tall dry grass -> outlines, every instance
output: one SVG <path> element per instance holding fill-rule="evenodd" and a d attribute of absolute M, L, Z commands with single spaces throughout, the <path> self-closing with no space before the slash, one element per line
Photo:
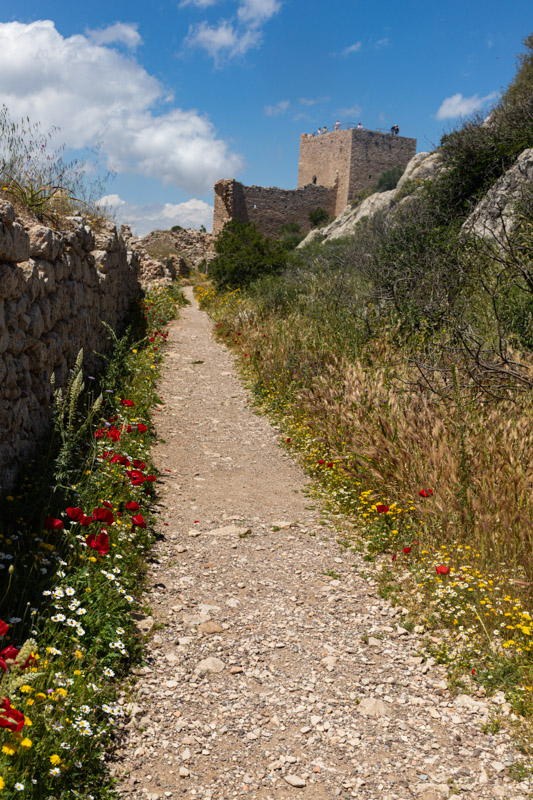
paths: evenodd
<path fill-rule="evenodd" d="M 320 327 L 300 314 L 260 316 L 242 308 L 235 317 L 224 316 L 226 326 L 231 322 L 230 341 L 237 330 L 249 355 L 257 390 L 273 395 L 302 414 L 333 459 L 340 460 L 348 476 L 360 478 L 379 495 L 401 503 L 414 502 L 426 522 L 427 535 L 437 543 L 460 541 L 479 550 L 487 569 L 499 573 L 503 565 L 528 594 L 533 584 L 533 454 L 532 395 L 525 393 L 513 399 L 479 403 L 460 388 L 448 400 L 415 385 L 414 369 L 402 351 L 394 351 L 383 339 L 372 346 L 372 357 L 349 359 L 346 355 L 336 356 L 327 333 L 327 323 Z M 421 488 L 434 491 L 430 502 L 419 497 Z"/>

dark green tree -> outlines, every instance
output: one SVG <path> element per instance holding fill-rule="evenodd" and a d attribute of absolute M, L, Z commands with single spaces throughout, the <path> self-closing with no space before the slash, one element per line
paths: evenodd
<path fill-rule="evenodd" d="M 215 241 L 216 256 L 209 265 L 209 274 L 217 287 L 233 289 L 247 286 L 256 279 L 264 275 L 278 273 L 285 267 L 287 260 L 287 251 L 280 243 L 262 234 L 254 223 L 245 223 L 235 219 L 227 222 Z"/>

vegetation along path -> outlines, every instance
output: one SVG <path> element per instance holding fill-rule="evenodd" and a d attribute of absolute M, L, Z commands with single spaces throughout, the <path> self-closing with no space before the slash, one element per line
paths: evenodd
<path fill-rule="evenodd" d="M 402 611 L 381 600 L 367 564 L 351 551 L 340 553 L 334 531 L 321 522 L 319 512 L 308 505 L 305 476 L 279 446 L 279 433 L 249 408 L 249 397 L 236 375 L 231 355 L 211 337 L 211 322 L 191 298 L 192 303 L 171 326 L 161 389 L 164 405 L 157 414 L 158 443 L 153 454 L 164 477 L 157 527 L 162 535 L 153 552 L 146 603 L 150 610 L 138 623 L 142 631 L 149 632 L 147 666 L 139 668 L 134 695 L 121 700 L 130 707 L 112 764 L 122 796 L 147 800 L 180 797 L 225 800 L 232 798 L 362 798 L 439 800 L 443 798 L 526 798 L 530 789 L 528 781 L 514 781 L 507 770 L 517 757 L 508 734 L 491 722 L 495 713 L 506 715 L 504 699 L 449 694 L 443 669 L 422 655 L 422 630 L 407 631 L 402 625 Z"/>

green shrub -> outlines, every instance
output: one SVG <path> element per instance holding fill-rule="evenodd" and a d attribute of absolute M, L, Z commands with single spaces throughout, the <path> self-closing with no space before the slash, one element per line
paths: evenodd
<path fill-rule="evenodd" d="M 245 223 L 235 219 L 227 223 L 217 238 L 215 244 L 216 256 L 210 264 L 208 273 L 218 288 L 237 288 L 247 286 L 253 281 L 263 275 L 279 273 L 285 266 L 288 254 L 282 244 L 262 235 L 255 223 Z"/>
<path fill-rule="evenodd" d="M 328 222 L 329 216 L 326 210 L 322 208 L 318 207 L 309 211 L 308 217 L 311 224 L 312 228 L 318 227 Z"/>
<path fill-rule="evenodd" d="M 389 191 L 396 188 L 398 182 L 402 176 L 405 170 L 402 166 L 398 165 L 382 173 L 373 187 L 376 192 L 380 192 Z"/>

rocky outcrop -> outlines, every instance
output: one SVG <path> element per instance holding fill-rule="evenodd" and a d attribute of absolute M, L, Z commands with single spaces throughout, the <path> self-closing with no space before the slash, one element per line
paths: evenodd
<path fill-rule="evenodd" d="M 478 204 L 463 225 L 463 231 L 476 237 L 482 238 L 493 239 L 498 243 L 504 244 L 506 236 L 512 232 L 518 218 L 517 207 L 525 198 L 525 193 L 533 190 L 533 149 L 525 149 L 517 159 L 513 166 L 503 174 Z"/>
<path fill-rule="evenodd" d="M 121 232 L 130 250 L 140 261 L 139 279 L 143 287 L 168 285 L 178 277 L 188 277 L 192 269 L 200 267 L 205 260 L 206 264 L 214 257 L 213 235 L 192 229 L 175 231 L 154 231 L 142 239 L 134 236 L 129 225 L 121 225 Z"/>
<path fill-rule="evenodd" d="M 411 160 L 407 166 L 395 189 L 395 193 L 399 195 L 405 191 L 407 182 L 411 181 L 412 189 L 415 189 L 417 185 L 426 180 L 433 180 L 442 169 L 442 164 L 440 156 L 438 152 L 431 153 L 423 152 L 415 155 Z"/>
<path fill-rule="evenodd" d="M 159 252 L 164 253 L 166 249 L 169 254 L 179 256 L 193 269 L 198 268 L 204 260 L 208 262 L 214 257 L 214 235 L 191 228 L 173 231 L 155 231 L 148 234 L 142 241 L 143 247 L 149 251 L 155 253 Z"/>
<path fill-rule="evenodd" d="M 380 212 L 391 210 L 400 203 L 406 201 L 407 197 L 411 196 L 424 181 L 433 179 L 442 169 L 441 161 L 438 153 L 418 153 L 412 158 L 394 190 L 371 194 L 355 207 L 348 206 L 328 225 L 319 229 L 313 229 L 297 247 L 302 247 L 312 241 L 320 239 L 322 241 L 332 240 L 352 235 L 357 224 L 364 218 L 371 218 Z"/>
<path fill-rule="evenodd" d="M 138 275 L 141 286 L 147 289 L 153 286 L 163 286 L 170 285 L 176 277 L 176 272 L 172 264 L 167 264 L 168 259 L 161 260 L 152 257 L 148 254 L 143 246 L 143 240 L 133 235 L 129 225 L 122 225 L 120 231 L 128 249 L 130 259 L 136 259 L 139 265 Z"/>
<path fill-rule="evenodd" d="M 33 218 L 18 218 L 12 204 L 0 199 L 0 421 L 2 433 L 0 440 L 0 492 L 9 486 L 21 460 L 31 453 L 50 421 L 50 376 L 55 373 L 57 386 L 65 381 L 80 349 L 84 348 L 84 365 L 87 373 L 93 374 L 103 363 L 95 354 L 108 350 L 109 340 L 103 322 L 119 330 L 126 318 L 131 301 L 140 295 L 137 258 L 128 256 L 125 243 L 113 225 L 100 220 L 93 229 L 81 216 L 67 219 L 63 230 L 56 231 Z"/>

